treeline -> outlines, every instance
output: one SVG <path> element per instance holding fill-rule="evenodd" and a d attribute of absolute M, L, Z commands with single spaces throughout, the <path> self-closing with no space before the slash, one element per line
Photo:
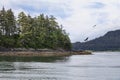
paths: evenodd
<path fill-rule="evenodd" d="M 9 48 L 29 48 L 40 49 L 44 48 L 57 49 L 61 49 L 70 50 L 71 48 L 71 43 L 67 33 L 63 29 L 61 24 L 60 27 L 56 21 L 56 18 L 53 16 L 48 16 L 43 14 L 39 14 L 41 15 L 34 17 L 29 16 L 31 15 L 27 15 L 23 12 L 21 12 L 19 13 L 17 18 L 15 18 L 14 14 L 12 10 L 12 9 L 5 10 L 4 7 L 1 11 L 0 9 L 0 47 Z"/>

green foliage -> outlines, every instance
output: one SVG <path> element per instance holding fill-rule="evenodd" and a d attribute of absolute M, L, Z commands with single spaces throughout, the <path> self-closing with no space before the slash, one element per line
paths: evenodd
<path fill-rule="evenodd" d="M 62 26 L 59 26 L 57 22 L 56 23 L 56 18 L 53 16 L 45 16 L 44 14 L 40 14 L 40 15 L 36 17 L 32 17 L 29 15 L 27 15 L 23 12 L 22 12 L 18 14 L 18 18 L 19 19 L 15 20 L 14 14 L 11 9 L 7 10 L 7 11 L 3 8 L 0 12 L 0 42 L 0 46 L 7 47 L 17 47 L 32 48 L 36 49 L 39 48 L 43 48 L 60 49 L 70 50 L 71 48 L 71 43 L 67 33 L 62 28 Z"/>
<path fill-rule="evenodd" d="M 16 35 L 17 30 L 16 23 L 15 19 L 14 14 L 11 9 L 7 10 L 7 11 L 3 8 L 0 12 L 0 46 L 8 48 L 11 48 L 17 45 L 14 43 L 16 42 L 16 38 L 14 38 L 15 33 Z"/>

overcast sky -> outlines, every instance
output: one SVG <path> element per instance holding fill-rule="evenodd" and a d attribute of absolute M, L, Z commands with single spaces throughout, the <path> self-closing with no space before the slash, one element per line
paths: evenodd
<path fill-rule="evenodd" d="M 120 0 L 0 0 L 0 8 L 2 9 L 3 5 L 6 9 L 12 8 L 12 9 L 15 13 L 16 17 L 19 12 L 23 11 L 27 14 L 29 14 L 33 16 L 36 16 L 42 13 L 46 14 L 47 15 L 54 15 L 57 19 L 58 23 L 63 25 L 65 30 L 69 33 L 70 38 L 72 42 L 80 41 L 81 43 L 87 37 L 89 37 L 89 39 L 93 39 L 95 38 L 103 35 L 108 31 L 119 29 L 120 29 Z M 92 26 L 97 25 L 94 27 Z"/>

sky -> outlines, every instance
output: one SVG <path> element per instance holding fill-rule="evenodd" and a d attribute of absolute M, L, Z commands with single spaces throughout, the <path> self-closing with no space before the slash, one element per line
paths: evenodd
<path fill-rule="evenodd" d="M 102 36 L 109 31 L 111 31 L 115 30 L 120 29 L 120 0 L 0 0 L 0 9 L 2 9 L 3 5 L 6 9 L 10 9 L 11 8 L 15 14 L 16 18 L 19 12 L 23 11 L 27 14 L 34 16 L 32 17 L 37 16 L 42 13 L 46 14 L 47 15 L 52 15 L 56 17 L 57 21 L 59 24 L 60 25 L 62 24 L 64 29 L 65 29 L 67 33 L 68 33 L 71 40 L 71 42 L 83 42 L 88 36 L 90 41 L 91 40 L 99 37 Z"/>

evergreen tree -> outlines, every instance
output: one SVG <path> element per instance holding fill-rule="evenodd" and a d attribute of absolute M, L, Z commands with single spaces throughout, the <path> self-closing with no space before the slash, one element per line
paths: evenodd
<path fill-rule="evenodd" d="M 7 19 L 5 30 L 6 28 L 6 36 L 10 36 L 14 35 L 17 31 L 15 18 L 13 13 L 11 9 L 9 9 L 8 11 L 7 9 L 6 16 L 6 21 Z"/>
<path fill-rule="evenodd" d="M 7 11 L 3 8 L 0 12 L 0 42 L 0 46 L 6 47 L 9 48 L 18 47 L 33 48 L 35 49 L 40 48 L 44 48 L 57 49 L 61 49 L 70 50 L 71 48 L 71 43 L 67 33 L 63 30 L 62 26 L 59 26 L 57 20 L 56 22 L 56 18 L 53 16 L 46 16 L 43 14 L 39 14 L 41 15 L 32 18 L 30 15 L 27 15 L 23 12 L 19 13 L 18 18 L 18 19 L 16 22 L 14 14 L 11 9 L 7 10 Z"/>
<path fill-rule="evenodd" d="M 1 44 L 0 45 L 8 48 L 11 47 L 13 47 L 15 42 L 15 40 L 13 36 L 16 31 L 16 27 L 15 18 L 13 13 L 11 9 L 10 9 L 6 11 L 4 8 L 3 6 L 3 8 L 0 12 L 0 25 L 1 39 L 0 37 Z"/>
<path fill-rule="evenodd" d="M 6 33 L 5 28 L 7 23 L 5 22 L 7 22 L 6 19 L 6 12 L 4 8 L 3 6 L 3 8 L 0 12 L 0 28 L 3 35 L 5 35 L 5 31 Z"/>
<path fill-rule="evenodd" d="M 18 18 L 18 24 L 20 27 L 21 33 L 23 34 L 27 32 L 29 26 L 28 21 L 28 19 L 25 13 L 24 12 L 20 12 L 22 13 L 19 13 Z"/>

